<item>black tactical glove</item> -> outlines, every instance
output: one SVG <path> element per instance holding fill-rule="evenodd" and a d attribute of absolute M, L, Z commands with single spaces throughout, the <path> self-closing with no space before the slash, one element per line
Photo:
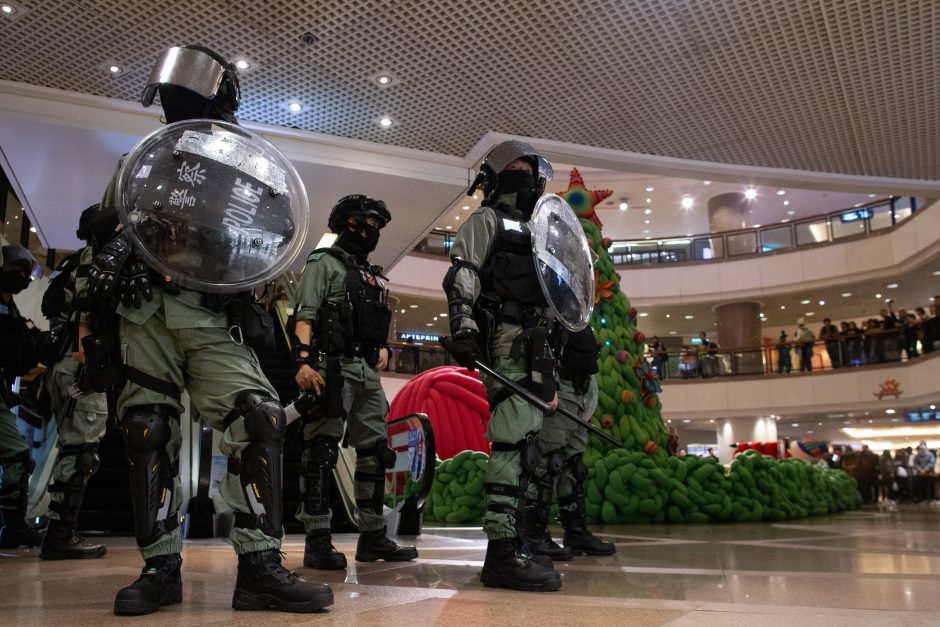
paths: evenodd
<path fill-rule="evenodd" d="M 88 290 L 92 299 L 113 305 L 116 300 L 115 291 L 117 287 L 120 271 L 132 253 L 132 247 L 123 234 L 119 234 L 106 243 L 99 253 L 95 255 L 89 274 L 88 285 Z"/>
<path fill-rule="evenodd" d="M 479 332 L 467 329 L 459 332 L 451 338 L 443 337 L 440 341 L 443 346 L 453 357 L 458 364 L 471 371 L 475 370 L 476 367 L 475 362 L 481 359 L 483 352 L 480 345 Z"/>
<path fill-rule="evenodd" d="M 120 272 L 116 291 L 125 307 L 141 308 L 142 298 L 149 302 L 153 300 L 153 295 L 147 266 L 133 254 L 126 262 Z"/>

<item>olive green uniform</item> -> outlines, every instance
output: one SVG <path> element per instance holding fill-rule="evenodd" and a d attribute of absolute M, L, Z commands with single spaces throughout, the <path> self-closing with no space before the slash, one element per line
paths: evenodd
<path fill-rule="evenodd" d="M 28 476 L 26 465 L 30 450 L 22 434 L 17 427 L 17 419 L 8 406 L 0 398 L 0 465 L 3 471 L 0 489 L 0 499 L 5 515 L 9 515 L 23 498 L 22 492 L 26 489 Z M 7 303 L 0 302 L 0 315 L 7 315 L 17 318 L 22 318 L 12 299 Z M 0 384 L 7 386 L 11 384 L 14 377 L 6 376 L 0 369 Z"/>
<path fill-rule="evenodd" d="M 540 410 L 516 395 L 512 395 L 498 403 L 493 410 L 485 435 L 495 445 L 515 445 L 531 434 L 537 434 L 542 426 L 543 416 Z M 497 231 L 498 216 L 491 207 L 482 207 L 471 214 L 459 230 L 450 252 L 451 257 L 459 257 L 482 271 L 486 266 Z M 498 321 L 489 343 L 492 367 L 513 381 L 521 381 L 529 374 L 525 358 L 512 358 L 513 344 L 522 341 L 523 326 L 504 321 Z M 507 510 L 519 507 L 520 499 L 511 495 L 488 493 L 486 497 L 488 507 L 483 518 L 483 527 L 488 539 L 514 538 L 518 535 L 515 516 Z M 524 471 L 520 450 L 497 450 L 494 445 L 486 470 L 485 483 L 509 486 L 519 485 Z M 457 268 L 452 289 L 471 302 L 477 302 L 483 288 L 479 274 L 463 267 Z M 491 400 L 503 388 L 499 383 L 484 375 L 483 382 Z M 461 329 L 479 330 L 472 319 L 466 318 L 460 321 Z M 526 222 L 521 212 L 510 212 L 519 221 Z"/>
<path fill-rule="evenodd" d="M 239 461 L 241 453 L 251 442 L 242 416 L 227 426 L 223 425 L 241 392 L 256 391 L 277 400 L 277 394 L 261 370 L 256 351 L 231 337 L 226 313 L 204 306 L 202 293 L 185 289 L 169 291 L 154 285 L 152 301 L 143 301 L 140 308 L 118 306 L 121 351 L 124 365 L 171 384 L 180 392 L 188 390 L 194 411 L 213 428 L 223 432 L 220 453 Z M 123 417 L 130 408 L 143 405 L 163 405 L 171 407 L 179 414 L 185 411 L 178 396 L 170 396 L 128 379 L 118 399 L 117 414 Z M 165 451 L 175 472 L 167 520 L 178 520 L 182 497 L 178 466 L 182 440 L 178 419 L 170 419 L 169 425 L 171 433 Z M 256 529 L 234 526 L 230 537 L 236 552 L 240 554 L 280 548 L 281 540 Z M 231 466 L 220 485 L 220 495 L 237 514 L 252 514 L 237 473 Z M 181 528 L 177 527 L 140 549 L 143 559 L 182 552 Z M 100 206 L 113 207 L 114 179 Z"/>
<path fill-rule="evenodd" d="M 349 445 L 359 449 L 372 447 L 387 439 L 386 418 L 389 407 L 378 373 L 363 357 L 345 357 L 340 358 L 343 381 L 342 400 L 346 418 Z M 315 251 L 309 255 L 301 277 L 294 307 L 296 321 L 309 321 L 313 324 L 312 337 L 317 337 L 317 326 L 321 307 L 325 302 L 344 303 L 347 299 L 347 268 L 343 262 L 331 254 L 320 251 Z M 356 467 L 355 496 L 357 503 L 371 501 L 377 483 L 365 477 L 374 476 L 381 471 L 378 459 L 374 456 L 357 455 Z M 309 444 L 316 436 L 328 436 L 338 440 L 343 436 L 344 425 L 342 417 L 320 415 L 309 421 L 303 429 L 304 441 Z M 295 517 L 303 523 L 307 532 L 317 529 L 329 529 L 332 513 L 309 513 L 302 502 Z M 375 531 L 385 528 L 382 514 L 369 508 L 358 507 L 358 524 L 361 531 Z M 301 490 L 304 494 L 315 489 L 302 474 Z M 325 373 L 325 358 L 321 352 L 316 363 L 316 370 Z M 303 454 L 304 467 L 311 463 L 312 450 L 308 445 Z"/>

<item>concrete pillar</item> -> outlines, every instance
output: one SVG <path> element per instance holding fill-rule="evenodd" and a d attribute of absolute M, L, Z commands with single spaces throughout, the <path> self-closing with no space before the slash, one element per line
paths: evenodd
<path fill-rule="evenodd" d="M 709 225 L 709 229 L 711 233 L 744 229 L 752 226 L 752 208 L 744 193 L 733 192 L 717 195 L 710 198 L 707 203 Z"/>
<path fill-rule="evenodd" d="M 732 445 L 741 442 L 772 442 L 778 440 L 776 420 L 766 415 L 765 417 L 752 417 L 720 418 L 716 420 L 717 442 L 717 448 L 719 459 L 723 464 L 729 464 L 733 457 L 734 449 Z"/>
<path fill-rule="evenodd" d="M 718 335 L 717 342 L 723 354 L 728 350 L 736 352 L 730 353 L 732 373 L 736 375 L 741 374 L 759 374 L 764 371 L 762 345 L 762 325 L 760 317 L 761 303 L 754 301 L 743 301 L 717 305 L 712 309 L 715 310 Z"/>

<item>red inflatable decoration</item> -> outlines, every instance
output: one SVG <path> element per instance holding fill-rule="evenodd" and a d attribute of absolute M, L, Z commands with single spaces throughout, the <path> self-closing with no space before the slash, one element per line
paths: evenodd
<path fill-rule="evenodd" d="M 478 371 L 470 372 L 459 366 L 442 366 L 425 371 L 408 382 L 398 393 L 391 404 L 389 417 L 399 417 L 414 413 L 423 413 L 428 416 L 433 428 L 437 455 L 441 459 L 449 459 L 467 449 L 489 453 L 490 445 L 484 437 L 484 432 L 490 416 L 487 398 Z"/>

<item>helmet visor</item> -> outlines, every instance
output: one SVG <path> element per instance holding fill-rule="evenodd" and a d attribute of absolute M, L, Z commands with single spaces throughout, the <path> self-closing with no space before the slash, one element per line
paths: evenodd
<path fill-rule="evenodd" d="M 213 98 L 217 93 L 225 73 L 225 67 L 214 58 L 206 53 L 196 49 L 177 47 L 173 47 L 166 50 L 155 65 L 141 96 L 141 102 L 146 108 L 152 104 L 158 89 L 161 85 L 174 85 L 191 91 L 208 100 Z"/>
<path fill-rule="evenodd" d="M 494 147 L 486 156 L 485 162 L 495 174 L 503 171 L 510 163 L 523 158 L 534 160 L 537 170 L 533 173 L 539 178 L 550 181 L 553 177 L 553 169 L 549 162 L 536 152 L 532 146 L 525 142 L 517 140 L 509 140 Z"/>

